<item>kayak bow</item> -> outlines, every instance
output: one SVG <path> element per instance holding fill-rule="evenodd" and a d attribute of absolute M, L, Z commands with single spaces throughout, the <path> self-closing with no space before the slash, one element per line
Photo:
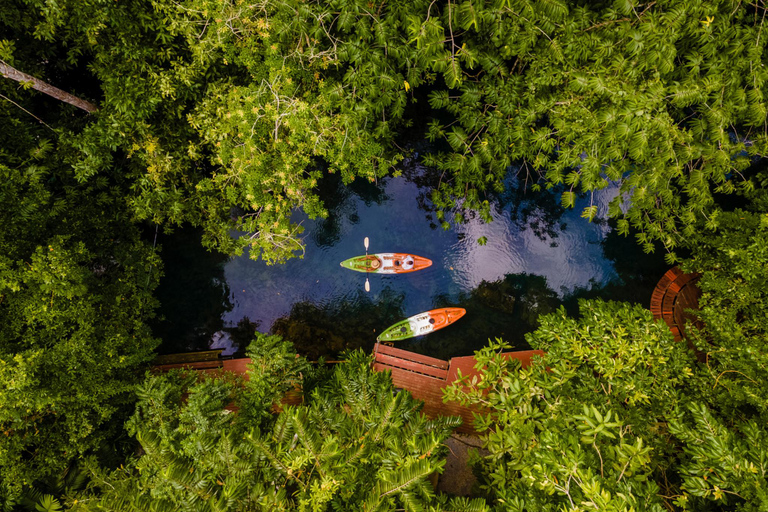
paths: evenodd
<path fill-rule="evenodd" d="M 385 341 L 392 342 L 427 334 L 450 325 L 466 314 L 466 310 L 462 308 L 442 308 L 429 311 L 415 315 L 393 325 L 386 329 L 377 337 L 377 341 Z"/>

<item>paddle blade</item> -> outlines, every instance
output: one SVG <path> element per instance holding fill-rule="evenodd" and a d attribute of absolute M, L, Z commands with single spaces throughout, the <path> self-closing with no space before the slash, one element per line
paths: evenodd
<path fill-rule="evenodd" d="M 366 250 L 367 251 L 369 247 L 369 239 L 370 238 L 366 237 L 364 239 L 364 246 Z"/>
<path fill-rule="evenodd" d="M 366 292 L 370 292 L 370 284 L 368 280 L 369 279 L 366 279 L 365 284 L 365 290 Z"/>

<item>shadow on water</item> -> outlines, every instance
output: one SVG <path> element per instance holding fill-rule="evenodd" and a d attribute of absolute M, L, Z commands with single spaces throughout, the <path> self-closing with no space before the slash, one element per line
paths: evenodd
<path fill-rule="evenodd" d="M 633 303 L 648 308 L 652 292 L 659 280 L 670 267 L 664 260 L 664 250 L 657 247 L 654 253 L 643 253 L 633 235 L 623 236 L 615 229 L 614 222 L 611 222 L 613 228 L 601 243 L 605 258 L 611 262 L 619 278 L 603 283 L 591 283 L 589 287 L 578 287 L 568 294 L 564 301 L 564 305 L 569 314 L 574 315 L 578 313 L 578 299 L 601 299 Z M 680 257 L 688 257 L 687 253 L 678 251 Z"/>
<path fill-rule="evenodd" d="M 556 293 L 547 287 L 545 277 L 525 274 L 509 274 L 504 279 L 492 283 L 484 282 L 470 293 L 461 293 L 457 301 L 448 296 L 437 296 L 434 308 L 453 306 L 466 308 L 468 312 L 465 317 L 452 326 L 428 335 L 399 343 L 397 347 L 445 359 L 468 354 L 483 347 L 489 339 L 500 337 L 511 343 L 518 349 L 527 349 L 524 334 L 537 328 L 537 316 L 554 311 L 561 303 Z M 403 310 L 405 295 L 386 287 L 375 302 L 363 292 L 330 305 L 320 305 L 310 302 L 295 303 L 289 314 L 274 321 L 272 332 L 292 341 L 300 353 L 314 359 L 321 356 L 332 359 L 338 357 L 342 351 L 361 347 L 370 351 L 379 332 L 406 316 Z"/>
<path fill-rule="evenodd" d="M 495 199 L 492 204 L 499 214 L 507 208 L 510 221 L 521 233 L 529 229 L 535 236 L 543 241 L 550 240 L 550 247 L 557 247 L 557 239 L 560 232 L 567 230 L 567 223 L 561 219 L 566 211 L 561 205 L 559 199 L 564 187 L 556 186 L 551 189 L 537 193 L 531 191 L 524 182 L 515 178 L 506 180 L 504 192 L 494 195 Z"/>
<path fill-rule="evenodd" d="M 378 331 L 402 318 L 405 295 L 394 291 L 390 288 L 385 288 L 380 294 L 377 304 L 364 292 L 360 291 L 357 295 L 336 301 L 332 304 L 322 305 L 305 301 L 294 304 L 289 314 L 276 320 L 273 325 L 271 332 L 282 336 L 293 343 L 298 352 L 312 360 L 322 357 L 335 360 L 344 350 L 362 348 L 369 352 L 373 346 Z"/>
<path fill-rule="evenodd" d="M 344 185 L 340 175 L 325 173 L 318 183 L 317 192 L 319 197 L 328 211 L 328 218 L 318 220 L 311 235 L 314 242 L 320 247 L 327 247 L 332 246 L 340 241 L 346 223 L 356 224 L 360 221 L 358 209 L 358 199 L 366 206 L 380 205 L 391 199 L 385 192 L 387 178 L 380 179 L 378 183 L 372 183 L 361 179 L 354 181 L 348 185 Z"/>
<path fill-rule="evenodd" d="M 158 240 L 164 265 L 164 274 L 156 291 L 156 296 L 161 303 L 160 314 L 150 325 L 155 336 L 163 340 L 158 352 L 163 354 L 206 350 L 213 335 L 224 328 L 223 315 L 232 309 L 229 288 L 224 276 L 224 265 L 229 259 L 224 255 L 207 251 L 201 244 L 201 231 L 187 228 L 177 230 L 170 234 L 159 234 Z"/>
<path fill-rule="evenodd" d="M 449 297 L 440 297 L 436 302 L 436 307 L 457 306 L 467 310 L 467 314 L 455 324 L 426 336 L 410 339 L 397 347 L 448 360 L 453 357 L 469 355 L 487 345 L 489 339 L 501 338 L 513 346 L 513 350 L 525 350 L 529 348 L 524 336 L 538 327 L 538 316 L 554 312 L 561 303 L 557 294 L 547 286 L 546 277 L 528 274 L 508 274 L 502 279 L 492 282 L 483 281 L 479 286 L 469 292 L 460 294 L 458 301 L 454 301 Z"/>

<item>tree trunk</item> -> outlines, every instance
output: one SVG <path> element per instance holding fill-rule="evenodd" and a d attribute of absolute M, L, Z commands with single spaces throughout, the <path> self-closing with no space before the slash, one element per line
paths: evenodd
<path fill-rule="evenodd" d="M 90 113 L 95 113 L 98 109 L 94 104 L 76 97 L 62 90 L 48 84 L 36 78 L 19 71 L 0 60 L 0 73 L 7 78 L 20 82 L 27 82 L 31 83 L 33 88 L 59 100 L 68 103 L 84 110 Z"/>

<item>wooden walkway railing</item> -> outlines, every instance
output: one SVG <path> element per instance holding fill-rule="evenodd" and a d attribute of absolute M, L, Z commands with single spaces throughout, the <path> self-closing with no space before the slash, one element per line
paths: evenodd
<path fill-rule="evenodd" d="M 473 433 L 473 413 L 482 412 L 476 408 L 465 407 L 455 402 L 443 403 L 443 390 L 457 380 L 459 371 L 464 375 L 478 375 L 478 371 L 474 368 L 476 362 L 473 356 L 459 357 L 446 361 L 384 345 L 377 344 L 374 350 L 373 368 L 378 371 L 390 371 L 394 387 L 409 391 L 413 397 L 424 402 L 422 411 L 430 418 L 441 416 L 461 416 L 464 424 L 457 431 L 465 433 Z M 213 375 L 229 372 L 247 376 L 247 366 L 252 361 L 248 358 L 228 359 L 213 359 L 208 352 L 199 354 L 203 361 L 196 360 L 195 354 L 161 357 L 152 369 L 157 373 L 182 368 L 190 369 Z M 542 351 L 520 351 L 506 353 L 502 356 L 519 359 L 524 367 L 530 365 L 531 359 L 534 355 L 544 356 Z M 293 405 L 301 403 L 301 392 L 290 392 L 280 403 Z M 212 351 L 218 358 L 220 351 Z M 276 403 L 276 411 L 280 408 Z"/>
<path fill-rule="evenodd" d="M 457 380 L 459 371 L 464 375 L 474 376 L 480 373 L 475 369 L 476 359 L 472 356 L 452 358 L 449 362 L 384 345 L 377 344 L 374 350 L 374 368 L 378 371 L 390 371 L 394 387 L 409 391 L 413 397 L 424 402 L 422 411 L 430 418 L 441 416 L 462 416 L 463 424 L 457 430 L 463 433 L 475 433 L 473 426 L 473 414 L 482 412 L 479 408 L 465 407 L 455 402 L 443 403 L 443 390 Z M 520 351 L 505 353 L 504 356 L 519 359 L 524 367 L 529 366 L 534 355 L 544 356 L 542 351 Z"/>

